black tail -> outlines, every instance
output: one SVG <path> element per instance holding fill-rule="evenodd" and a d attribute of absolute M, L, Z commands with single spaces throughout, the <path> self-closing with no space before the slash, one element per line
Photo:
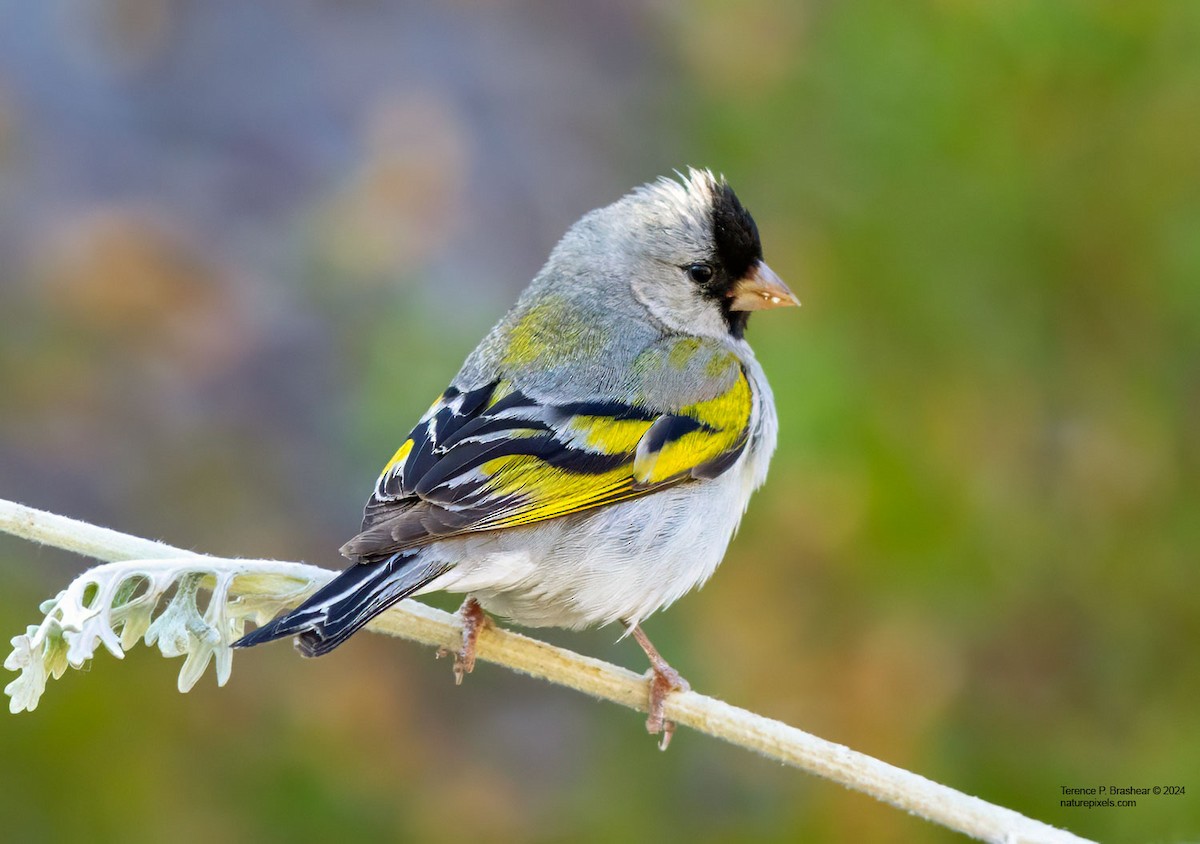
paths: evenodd
<path fill-rule="evenodd" d="M 334 649 L 376 616 L 446 572 L 450 567 L 442 563 L 420 563 L 413 552 L 397 554 L 380 562 L 355 564 L 348 568 L 295 609 L 274 619 L 233 643 L 234 648 L 250 647 L 290 635 L 298 635 L 298 648 L 304 656 L 320 656 Z"/>

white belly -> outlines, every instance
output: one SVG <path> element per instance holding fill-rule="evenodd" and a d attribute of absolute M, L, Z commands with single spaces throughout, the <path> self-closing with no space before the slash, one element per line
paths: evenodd
<path fill-rule="evenodd" d="M 517 529 L 503 530 L 440 543 L 429 551 L 457 565 L 423 590 L 471 593 L 488 611 L 526 626 L 558 626 L 576 628 L 618 621 L 637 623 L 707 580 L 720 562 L 742 516 L 752 487 L 743 462 L 715 480 L 689 483 L 610 506 Z"/>

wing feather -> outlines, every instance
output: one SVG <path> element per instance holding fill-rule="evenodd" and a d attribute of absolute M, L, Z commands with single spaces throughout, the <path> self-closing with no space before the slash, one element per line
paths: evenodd
<path fill-rule="evenodd" d="M 631 403 L 608 400 L 554 404 L 538 402 L 502 379 L 466 392 L 451 387 L 437 400 L 385 467 L 364 512 L 362 532 L 343 547 L 344 555 L 368 562 L 448 536 L 524 525 L 610 504 L 697 478 L 713 478 L 732 467 L 747 443 L 753 398 L 744 370 L 726 391 L 713 398 L 666 412 Z"/>

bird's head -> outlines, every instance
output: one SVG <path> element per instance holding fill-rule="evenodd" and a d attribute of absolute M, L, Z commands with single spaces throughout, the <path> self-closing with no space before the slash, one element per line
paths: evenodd
<path fill-rule="evenodd" d="M 563 242 L 572 250 L 597 251 L 596 264 L 619 271 L 592 278 L 606 287 L 628 283 L 636 300 L 657 320 L 675 331 L 714 338 L 742 337 L 751 311 L 800 304 L 796 297 L 764 261 L 757 225 L 729 185 L 707 170 L 690 169 L 677 180 L 664 178 L 636 189 L 622 199 L 583 218 Z"/>

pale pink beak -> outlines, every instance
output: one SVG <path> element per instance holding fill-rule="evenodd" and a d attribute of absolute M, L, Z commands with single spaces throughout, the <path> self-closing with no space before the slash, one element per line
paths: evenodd
<path fill-rule="evenodd" d="M 750 311 L 792 306 L 799 306 L 800 302 L 779 276 L 760 260 L 749 273 L 733 285 L 729 297 L 731 301 L 730 308 L 735 311 Z"/>

